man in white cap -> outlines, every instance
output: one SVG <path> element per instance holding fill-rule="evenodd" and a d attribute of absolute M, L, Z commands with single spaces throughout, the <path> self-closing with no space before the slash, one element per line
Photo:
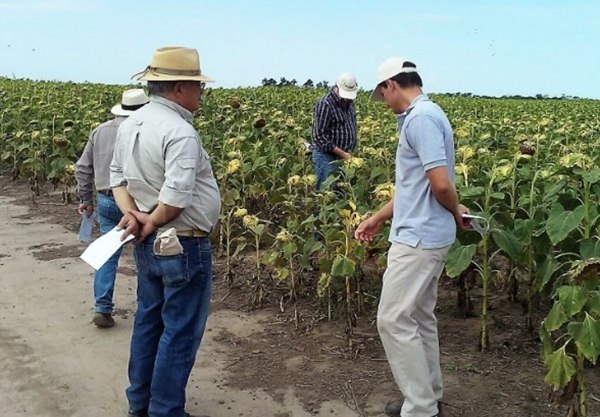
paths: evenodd
<path fill-rule="evenodd" d="M 469 210 L 460 204 L 454 184 L 454 149 L 452 128 L 443 110 L 422 93 L 423 84 L 415 64 L 402 58 L 392 58 L 385 61 L 378 69 L 378 83 L 372 95 L 373 100 L 384 101 L 398 117 L 400 135 L 396 154 L 395 193 L 393 199 L 371 217 L 361 223 L 354 234 L 359 241 L 371 241 L 387 220 L 392 220 L 389 239 L 391 243 L 377 315 L 378 328 L 394 378 L 404 397 L 404 402 L 392 402 L 385 407 L 386 415 L 406 417 L 443 417 L 441 406 L 443 391 L 439 354 L 437 323 L 434 311 L 437 299 L 437 284 L 445 263 L 448 252 L 455 239 L 456 225 L 466 229 L 470 224 L 461 217 Z"/>
<path fill-rule="evenodd" d="M 149 66 L 135 77 L 147 81 L 150 94 L 150 103 L 123 123 L 118 132 L 111 172 L 111 185 L 117 202 L 124 215 L 119 226 L 125 229 L 124 235 L 134 234 L 137 241 L 134 252 L 138 271 L 137 309 L 131 342 L 128 373 L 130 384 L 126 391 L 130 417 L 185 417 L 185 390 L 204 331 L 209 310 L 212 279 L 212 257 L 209 236 L 219 217 L 220 196 L 209 158 L 193 125 L 193 113 L 198 110 L 205 83 L 213 80 L 201 72 L 199 55 L 196 49 L 180 47 L 157 48 Z"/>
<path fill-rule="evenodd" d="M 148 98 L 143 89 L 131 89 L 123 92 L 121 103 L 114 106 L 111 111 L 115 118 L 100 125 L 92 131 L 82 154 L 76 165 L 77 191 L 80 199 L 79 214 L 90 216 L 94 210 L 93 193 L 94 185 L 97 192 L 97 211 L 101 234 L 105 234 L 114 228 L 121 219 L 121 213 L 115 202 L 110 186 L 110 168 L 117 131 L 122 122 L 132 113 L 143 106 L 148 102 Z M 114 327 L 114 320 L 112 316 L 113 306 L 113 294 L 117 267 L 121 251 L 119 249 L 94 275 L 94 286 L 95 311 L 92 323 L 101 328 Z"/>
<path fill-rule="evenodd" d="M 355 76 L 346 72 L 338 76 L 336 83 L 326 95 L 319 99 L 314 111 L 312 131 L 313 146 L 312 157 L 314 163 L 317 180 L 316 188 L 320 189 L 327 176 L 337 171 L 339 167 L 330 163 L 343 159 L 350 159 L 357 142 L 357 133 L 356 112 L 354 101 L 357 95 L 358 88 Z"/>

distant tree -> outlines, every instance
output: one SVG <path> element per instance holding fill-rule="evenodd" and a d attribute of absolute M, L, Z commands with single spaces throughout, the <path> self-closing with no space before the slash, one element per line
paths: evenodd
<path fill-rule="evenodd" d="M 312 79 L 309 79 L 301 86 L 309 88 L 313 88 L 314 87 L 314 83 L 313 83 Z"/>
<path fill-rule="evenodd" d="M 285 77 L 281 77 L 279 82 L 278 86 L 286 86 L 290 85 L 290 83 Z"/>
<path fill-rule="evenodd" d="M 263 78 L 262 83 L 263 86 L 273 86 L 277 85 L 277 81 L 275 79 L 271 78 L 267 79 L 268 78 Z"/>
<path fill-rule="evenodd" d="M 297 80 L 295 78 L 293 79 L 290 81 L 289 80 L 289 85 L 294 86 L 298 85 L 297 84 Z"/>

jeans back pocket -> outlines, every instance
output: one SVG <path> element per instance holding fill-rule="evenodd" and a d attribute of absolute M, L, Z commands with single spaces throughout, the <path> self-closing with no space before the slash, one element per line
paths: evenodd
<path fill-rule="evenodd" d="M 189 275 L 188 258 L 186 253 L 170 256 L 165 256 L 155 255 L 157 263 L 163 279 L 163 284 L 167 287 L 182 287 L 189 283 L 190 279 Z"/>

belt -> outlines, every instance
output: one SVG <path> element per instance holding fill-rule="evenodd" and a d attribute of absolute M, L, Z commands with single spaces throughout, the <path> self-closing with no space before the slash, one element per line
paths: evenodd
<path fill-rule="evenodd" d="M 105 190 L 97 190 L 98 193 L 107 196 L 113 196 L 113 193 L 111 189 L 107 189 Z"/>
<path fill-rule="evenodd" d="M 204 231 L 198 230 L 177 230 L 176 234 L 180 237 L 190 237 L 194 238 L 201 237 L 208 237 L 209 233 Z"/>

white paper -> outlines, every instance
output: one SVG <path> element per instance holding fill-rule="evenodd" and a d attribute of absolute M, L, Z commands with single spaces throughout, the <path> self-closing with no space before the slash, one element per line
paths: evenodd
<path fill-rule="evenodd" d="M 474 230 L 483 235 L 489 231 L 489 222 L 485 217 L 474 215 L 464 214 L 461 216 L 465 219 L 469 219 L 471 225 Z"/>
<path fill-rule="evenodd" d="M 80 257 L 84 261 L 97 270 L 104 265 L 113 254 L 124 244 L 134 239 L 134 235 L 130 235 L 123 241 L 121 241 L 121 236 L 124 230 L 117 230 L 116 227 L 109 232 L 103 235 L 90 244 Z"/>
<path fill-rule="evenodd" d="M 79 241 L 87 243 L 91 242 L 92 238 L 92 231 L 94 222 L 96 218 L 96 212 L 88 213 L 86 210 L 82 215 L 82 219 L 79 232 L 78 239 Z"/>

